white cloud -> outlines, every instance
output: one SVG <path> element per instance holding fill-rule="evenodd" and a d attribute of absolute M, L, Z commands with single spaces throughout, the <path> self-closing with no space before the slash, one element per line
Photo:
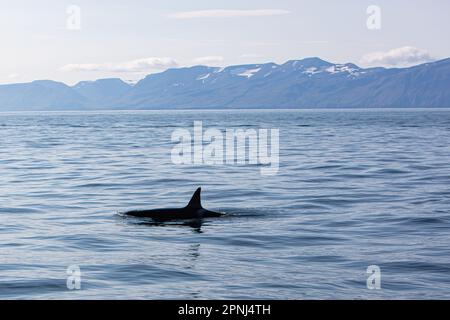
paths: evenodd
<path fill-rule="evenodd" d="M 107 64 L 68 64 L 59 69 L 62 71 L 68 72 L 75 71 L 103 71 L 107 68 Z"/>
<path fill-rule="evenodd" d="M 142 73 L 149 72 L 155 70 L 163 70 L 168 68 L 177 67 L 178 65 L 177 61 L 171 58 L 163 57 L 151 57 L 148 58 L 133 60 L 120 63 L 113 63 L 91 64 L 69 64 L 62 67 L 61 70 L 66 72 L 75 71 L 104 71 L 113 72 L 136 73 Z"/>
<path fill-rule="evenodd" d="M 215 64 L 223 62 L 224 58 L 225 57 L 219 56 L 206 56 L 204 57 L 200 57 L 196 59 L 195 60 L 196 63 L 205 64 Z"/>
<path fill-rule="evenodd" d="M 277 9 L 270 9 L 248 10 L 231 10 L 220 9 L 216 10 L 210 10 L 192 11 L 180 12 L 174 13 L 169 15 L 170 18 L 181 19 L 207 18 L 225 18 L 248 17 L 253 17 L 272 16 L 289 14 L 291 12 L 287 10 Z"/>
<path fill-rule="evenodd" d="M 393 49 L 386 52 L 375 52 L 367 54 L 362 58 L 361 63 L 372 66 L 409 66 L 427 62 L 434 60 L 432 56 L 425 50 L 424 50 L 409 46 Z"/>

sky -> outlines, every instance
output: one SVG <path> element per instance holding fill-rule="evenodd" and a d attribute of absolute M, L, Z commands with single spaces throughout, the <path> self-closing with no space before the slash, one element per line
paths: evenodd
<path fill-rule="evenodd" d="M 0 0 L 0 83 L 19 83 L 42 79 L 51 79 L 73 85 L 79 81 L 115 77 L 134 82 L 151 73 L 160 72 L 168 68 L 189 66 L 201 64 L 215 66 L 271 62 L 283 63 L 288 60 L 316 57 L 335 63 L 355 63 L 363 67 L 375 66 L 402 67 L 450 57 L 450 42 L 447 37 L 450 32 L 450 1 L 446 0 L 320 0 L 188 0 L 70 0 Z"/>

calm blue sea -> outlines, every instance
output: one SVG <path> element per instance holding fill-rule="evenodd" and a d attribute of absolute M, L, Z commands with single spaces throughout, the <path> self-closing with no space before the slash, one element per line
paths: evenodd
<path fill-rule="evenodd" d="M 28 113 L 0 114 L 0 299 L 210 299 L 241 299 L 256 298 L 279 299 L 315 299 L 450 298 L 450 110 L 397 110 L 210 111 L 175 111 L 68 113 Z M 178 166 L 171 162 L 171 133 L 178 128 L 192 129 L 195 120 L 202 120 L 205 128 L 280 128 L 280 170 L 276 176 L 262 176 L 257 165 Z M 224 211 L 229 214 L 223 218 L 206 220 L 200 225 L 169 224 L 156 226 L 137 219 L 127 219 L 117 213 L 130 209 L 185 206 L 197 186 L 203 186 L 203 204 L 207 209 Z M 381 290 L 368 290 L 366 268 L 375 264 L 381 269 Z M 67 289 L 67 267 L 77 264 L 81 271 L 81 290 Z"/>

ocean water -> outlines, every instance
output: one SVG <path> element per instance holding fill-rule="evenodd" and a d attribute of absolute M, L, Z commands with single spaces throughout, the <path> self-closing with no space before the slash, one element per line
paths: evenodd
<path fill-rule="evenodd" d="M 164 111 L 76 113 L 28 113 L 0 114 L 0 299 L 6 299 L 385 299 L 450 299 L 450 110 L 399 110 Z M 205 128 L 278 128 L 280 132 L 280 170 L 275 176 L 262 176 L 258 165 L 174 165 L 171 160 L 171 133 L 178 128 L 192 129 L 196 120 L 202 120 Z M 155 225 L 143 220 L 126 218 L 118 213 L 131 209 L 184 206 L 199 185 L 203 188 L 203 205 L 209 209 L 227 212 L 227 216 L 195 223 Z M 367 289 L 367 268 L 375 264 L 381 269 L 381 290 Z M 68 290 L 68 267 L 76 265 L 81 269 L 81 290 Z"/>

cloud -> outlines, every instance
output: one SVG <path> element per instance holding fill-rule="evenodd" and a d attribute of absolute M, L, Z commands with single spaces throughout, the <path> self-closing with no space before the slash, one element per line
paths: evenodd
<path fill-rule="evenodd" d="M 220 9 L 216 10 L 210 10 L 192 11 L 180 12 L 174 13 L 169 15 L 170 18 L 181 19 L 209 18 L 225 18 L 248 17 L 252 17 L 273 16 L 289 14 L 291 12 L 287 10 L 277 9 L 270 9 L 248 10 L 231 10 Z"/>
<path fill-rule="evenodd" d="M 200 57 L 196 59 L 195 60 L 196 63 L 205 64 L 215 64 L 223 62 L 224 58 L 225 57 L 219 56 L 206 56 L 204 57 Z"/>
<path fill-rule="evenodd" d="M 149 58 L 133 60 L 120 63 L 113 63 L 91 64 L 69 64 L 62 67 L 61 70 L 66 72 L 77 71 L 84 71 L 88 72 L 97 71 L 119 72 L 128 73 L 142 73 L 149 72 L 153 70 L 163 70 L 168 68 L 177 67 L 178 65 L 177 61 L 171 58 L 163 57 L 151 57 Z"/>
<path fill-rule="evenodd" d="M 375 52 L 367 54 L 361 59 L 361 63 L 368 65 L 375 66 L 409 66 L 427 62 L 434 60 L 432 56 L 425 50 L 424 50 L 409 46 L 393 49 L 386 52 Z"/>
<path fill-rule="evenodd" d="M 64 72 L 81 71 L 103 71 L 110 68 L 108 67 L 111 67 L 107 64 L 68 64 L 59 69 Z"/>

